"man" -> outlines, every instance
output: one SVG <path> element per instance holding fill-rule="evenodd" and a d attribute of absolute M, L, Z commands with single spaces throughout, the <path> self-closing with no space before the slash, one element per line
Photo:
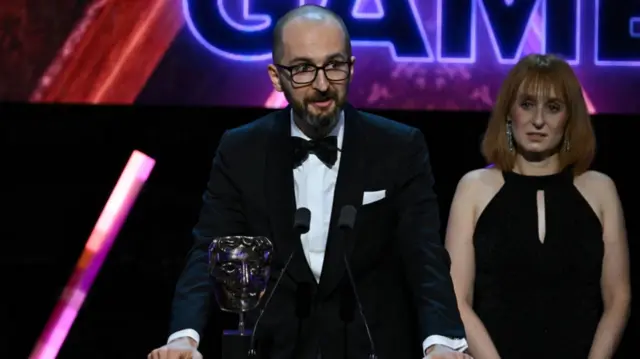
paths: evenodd
<path fill-rule="evenodd" d="M 367 358 L 370 348 L 365 326 L 357 311 L 343 260 L 344 252 L 348 256 L 379 359 L 414 359 L 426 354 L 430 358 L 469 358 L 462 353 L 467 346 L 449 273 L 448 256 L 440 240 L 438 210 L 426 145 L 420 131 L 377 116 L 359 112 L 346 103 L 348 87 L 353 75 L 355 58 L 351 56 L 350 38 L 343 22 L 335 13 L 321 7 L 307 5 L 291 11 L 277 23 L 274 37 L 273 64 L 269 66 L 269 75 L 276 90 L 283 92 L 291 106 L 247 125 L 227 132 L 220 141 L 199 221 L 194 230 L 195 240 L 186 268 L 177 285 L 169 343 L 148 356 L 160 359 L 200 357 L 196 349 L 211 303 L 211 290 L 207 270 L 207 247 L 214 237 L 232 235 L 268 236 L 277 247 L 272 270 L 278 275 L 292 251 L 294 257 L 256 331 L 260 356 L 275 359 L 326 359 Z M 341 208 L 351 204 L 358 209 L 355 227 L 349 238 L 341 239 L 337 223 Z M 302 206 L 312 211 L 310 231 L 299 240 L 293 234 L 293 213 Z"/>

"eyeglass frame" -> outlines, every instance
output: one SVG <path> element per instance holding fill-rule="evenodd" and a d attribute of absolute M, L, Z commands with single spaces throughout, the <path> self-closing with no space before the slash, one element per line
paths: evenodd
<path fill-rule="evenodd" d="M 351 77 L 351 70 L 353 65 L 353 61 L 348 60 L 346 61 L 333 61 L 329 62 L 322 66 L 318 66 L 311 63 L 303 63 L 290 66 L 283 65 L 279 64 L 274 64 L 277 68 L 288 71 L 289 77 L 291 82 L 297 85 L 308 85 L 313 83 L 317 80 L 318 74 L 321 69 L 325 77 L 329 82 L 337 82 L 346 80 Z M 293 79 L 294 75 L 292 70 L 302 65 L 306 66 L 310 66 L 315 68 L 315 72 L 312 80 L 307 82 L 298 82 Z M 339 80 L 333 80 L 329 79 L 327 75 L 326 68 L 331 65 L 335 65 L 337 64 L 346 64 L 348 67 L 346 72 L 346 78 Z"/>

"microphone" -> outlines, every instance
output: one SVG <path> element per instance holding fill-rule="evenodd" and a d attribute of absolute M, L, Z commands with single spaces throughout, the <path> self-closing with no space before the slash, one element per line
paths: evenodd
<path fill-rule="evenodd" d="M 257 353 L 255 349 L 255 336 L 258 325 L 278 286 L 293 258 L 296 251 L 292 251 L 276 281 L 272 290 L 266 300 L 264 305 L 259 314 L 254 325 L 251 337 L 249 350 L 248 353 L 249 358 L 253 358 L 257 357 Z M 303 207 L 296 210 L 294 217 L 294 231 L 298 238 L 309 231 L 310 225 L 311 213 L 309 209 Z"/>
<path fill-rule="evenodd" d="M 369 359 L 378 359 L 375 349 L 375 346 L 367 320 L 364 313 L 362 303 L 357 292 L 355 281 L 345 252 L 343 254 L 343 258 L 348 277 L 353 290 L 354 297 L 359 310 L 359 313 L 364 324 L 370 345 L 370 352 Z M 347 235 L 354 227 L 357 211 L 355 207 L 351 205 L 346 205 L 341 210 L 339 218 L 338 225 L 343 234 L 343 239 L 346 239 Z"/>

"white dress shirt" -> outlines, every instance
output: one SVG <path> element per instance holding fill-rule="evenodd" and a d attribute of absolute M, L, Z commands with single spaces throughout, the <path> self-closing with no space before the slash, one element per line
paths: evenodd
<path fill-rule="evenodd" d="M 299 166 L 293 169 L 296 208 L 308 208 L 312 214 L 309 231 L 301 236 L 303 251 L 310 268 L 317 282 L 319 282 L 322 270 L 329 229 L 334 196 L 341 156 L 340 150 L 338 152 L 337 161 L 333 167 L 329 169 L 315 154 L 310 153 L 307 159 Z M 442 345 L 458 351 L 463 351 L 467 349 L 467 343 L 465 339 L 452 339 L 438 335 L 431 335 L 423 341 L 423 351 L 434 345 Z M 341 113 L 338 124 L 328 136 L 337 136 L 337 147 L 342 148 L 344 133 L 344 113 Z M 189 337 L 199 342 L 199 335 L 195 330 L 185 329 L 172 334 L 169 338 L 168 342 L 183 337 Z M 291 136 L 311 140 L 297 126 L 293 120 L 293 113 L 291 119 Z"/>
<path fill-rule="evenodd" d="M 302 248 L 310 268 L 317 282 L 319 283 L 322 270 L 325 251 L 329 230 L 334 196 L 341 156 L 338 150 L 336 163 L 330 168 L 323 163 L 315 154 L 311 153 L 305 161 L 293 170 L 294 176 L 294 188 L 296 204 L 296 208 L 308 208 L 311 213 L 311 219 L 309 231 L 301 236 Z M 338 123 L 328 136 L 337 136 L 337 148 L 342 148 L 344 129 L 344 116 L 341 115 Z M 307 140 L 311 140 L 295 124 L 292 118 L 291 123 L 291 137 L 299 137 Z"/>

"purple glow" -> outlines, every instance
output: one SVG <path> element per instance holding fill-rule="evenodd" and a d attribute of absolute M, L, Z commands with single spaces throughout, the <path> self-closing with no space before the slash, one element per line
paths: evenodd
<path fill-rule="evenodd" d="M 184 18 L 188 28 L 198 42 L 209 51 L 217 55 L 231 60 L 247 62 L 260 61 L 265 61 L 271 59 L 271 53 L 256 55 L 240 55 L 227 52 L 219 49 L 208 42 L 200 33 L 194 24 L 189 6 L 189 0 L 182 0 Z M 261 19 L 264 20 L 268 18 L 270 26 L 271 19 L 269 16 L 263 15 L 250 15 L 251 20 Z M 250 0 L 243 0 L 246 5 L 243 10 L 248 11 L 248 4 Z M 226 13 L 223 6 L 221 9 L 221 14 Z M 250 17 L 245 12 L 245 18 Z M 218 0 L 219 5 L 223 0 Z M 230 26 L 235 26 L 231 23 L 229 23 Z M 263 24 L 259 25 L 253 25 L 256 26 L 262 26 Z"/>
<path fill-rule="evenodd" d="M 547 0 L 538 0 L 533 7 L 522 38 L 515 57 L 510 59 L 504 59 L 501 54 L 500 47 L 494 32 L 485 7 L 482 1 L 472 0 L 471 31 L 470 37 L 471 45 L 471 55 L 467 58 L 451 58 L 442 56 L 442 44 L 443 40 L 442 27 L 442 22 L 443 0 L 437 0 L 437 24 L 436 29 L 437 33 L 436 54 L 438 62 L 443 63 L 474 64 L 477 60 L 477 55 L 478 31 L 477 26 L 478 8 L 480 8 L 497 61 L 501 64 L 515 64 L 522 56 L 527 40 L 527 35 L 533 31 L 534 19 L 538 8 L 542 9 L 543 17 L 541 26 L 542 34 L 538 37 L 541 43 L 540 49 L 535 51 L 546 53 L 547 50 L 546 41 L 547 36 L 546 31 L 546 13 Z M 575 30 L 576 48 L 576 59 L 565 59 L 570 65 L 577 65 L 580 63 L 581 39 L 581 10 L 582 12 L 581 0 L 576 1 L 576 26 Z"/>
<path fill-rule="evenodd" d="M 318 0 L 314 1 L 304 0 L 299 0 L 299 4 L 297 5 L 302 6 L 308 4 L 314 4 L 318 6 L 327 7 L 328 1 L 330 0 Z"/>
<path fill-rule="evenodd" d="M 353 18 L 358 19 L 380 19 L 384 18 L 385 14 L 383 6 L 380 0 L 356 0 L 351 14 Z M 364 10 L 371 1 L 375 7 L 375 13 L 369 10 Z"/>
<path fill-rule="evenodd" d="M 626 60 L 616 61 L 609 60 L 605 61 L 599 59 L 599 29 L 600 7 L 600 0 L 595 0 L 594 33 L 594 63 L 599 66 L 603 66 L 636 67 L 640 67 L 640 61 L 630 61 Z M 634 18 L 630 19 L 633 20 Z"/>
<path fill-rule="evenodd" d="M 415 0 L 407 0 L 415 23 L 427 55 L 416 57 L 399 57 L 393 43 L 389 41 L 365 40 L 352 40 L 353 47 L 384 48 L 389 50 L 393 62 L 428 63 L 438 62 L 442 63 L 475 64 L 478 58 L 478 18 L 482 15 L 497 63 L 505 65 L 513 65 L 523 56 L 524 52 L 547 52 L 547 0 L 536 0 L 524 30 L 523 35 L 514 57 L 503 59 L 500 46 L 483 1 L 479 0 L 471 0 L 470 52 L 469 57 L 444 57 L 442 51 L 444 38 L 442 28 L 444 0 L 436 0 L 436 42 L 435 55 L 428 38 Z M 250 8 L 251 0 L 242 0 L 242 19 L 234 20 L 225 7 L 223 0 L 215 0 L 222 18 L 230 27 L 240 32 L 248 33 L 268 30 L 273 24 L 271 16 L 263 14 L 251 14 Z M 197 41 L 209 51 L 223 58 L 244 62 L 267 61 L 271 58 L 271 52 L 249 55 L 232 53 L 221 50 L 207 41 L 194 25 L 189 6 L 189 0 L 182 0 L 186 24 Z M 385 18 L 385 1 L 378 0 L 356 0 L 351 12 L 352 18 L 368 20 Z M 582 42 L 582 0 L 576 0 L 575 46 L 576 54 L 574 59 L 565 59 L 570 65 L 579 65 L 581 61 Z M 599 40 L 597 36 L 600 0 L 596 0 L 595 29 L 595 65 L 600 66 L 640 66 L 640 61 L 601 61 L 598 57 Z M 640 39 L 640 17 L 631 17 L 629 27 L 630 36 Z M 298 0 L 298 5 L 313 3 L 320 6 L 327 6 L 330 0 Z M 525 46 L 529 41 L 531 34 L 541 43 L 539 47 L 530 44 Z M 512 6 L 514 0 L 504 0 L 507 6 Z M 542 18 L 537 17 L 538 11 L 542 11 Z"/>
<path fill-rule="evenodd" d="M 640 17 L 631 17 L 629 23 L 629 32 L 632 38 L 640 38 Z"/>
<path fill-rule="evenodd" d="M 535 12 L 542 4 L 545 0 L 537 0 L 533 7 L 526 26 L 521 40 L 514 58 L 503 58 L 500 49 L 500 45 L 499 45 L 490 20 L 488 16 L 486 8 L 482 0 L 478 4 L 487 29 L 494 53 L 499 64 L 516 64 L 521 57 L 526 40 L 526 35 L 528 31 L 531 31 L 531 25 Z M 545 44 L 544 39 L 542 44 Z"/>
<path fill-rule="evenodd" d="M 427 53 L 427 57 L 399 57 L 396 52 L 394 44 L 389 41 L 374 41 L 370 40 L 352 41 L 352 46 L 370 47 L 383 47 L 389 49 L 393 60 L 396 62 L 402 62 L 429 63 L 434 61 L 433 51 L 427 38 L 425 30 L 418 10 L 414 0 L 407 0 L 409 4 L 415 22 Z M 189 0 L 182 0 L 183 10 L 186 24 L 197 41 L 209 51 L 219 56 L 236 61 L 248 62 L 259 61 L 265 61 L 271 59 L 271 53 L 255 55 L 243 55 L 230 53 L 217 48 L 208 42 L 197 29 L 193 22 L 189 5 Z M 249 0 L 244 0 L 243 7 L 244 19 L 254 21 L 262 21 L 262 24 L 246 25 L 242 25 L 231 19 L 221 5 L 222 0 L 218 0 L 218 5 L 221 9 L 221 13 L 225 21 L 231 26 L 239 31 L 247 32 L 265 30 L 271 23 L 271 18 L 267 15 L 261 15 L 249 14 Z M 374 0 L 379 10 L 377 14 L 362 13 L 358 7 L 354 6 L 353 13 L 361 19 L 376 19 L 383 18 L 385 14 L 383 5 L 381 0 Z M 327 6 L 328 0 L 323 0 L 317 4 L 323 6 Z M 299 0 L 299 5 L 303 5 L 310 1 Z"/>
<path fill-rule="evenodd" d="M 437 61 L 443 63 L 473 64 L 477 61 L 477 18 L 478 0 L 472 0 L 471 29 L 470 39 L 471 43 L 471 53 L 469 58 L 450 58 L 442 56 L 442 44 L 443 40 L 442 27 L 442 20 L 443 0 L 438 0 L 437 5 L 436 48 L 436 53 Z"/>
<path fill-rule="evenodd" d="M 432 48 L 428 39 L 426 33 L 420 14 L 414 0 L 407 0 L 409 4 L 416 27 L 417 26 L 419 34 L 424 44 L 427 55 L 426 57 L 398 57 L 395 46 L 391 41 L 369 41 L 365 40 L 357 41 L 352 41 L 352 46 L 373 47 L 381 47 L 389 49 L 393 62 L 400 62 L 423 63 L 430 63 L 434 62 L 434 57 Z M 382 17 L 384 17 L 384 7 L 380 6 L 382 9 Z"/>
<path fill-rule="evenodd" d="M 267 29 L 271 26 L 272 20 L 270 16 L 264 15 L 250 14 L 249 5 L 250 0 L 242 0 L 243 14 L 243 20 L 251 22 L 259 22 L 259 24 L 249 25 L 237 23 L 231 16 L 229 16 L 224 5 L 224 0 L 217 0 L 217 5 L 221 15 L 226 22 L 235 29 L 239 31 L 246 32 L 254 32 L 261 31 Z"/>
<path fill-rule="evenodd" d="M 580 65 L 581 55 L 582 30 L 581 26 L 582 18 L 582 0 L 576 0 L 576 12 L 575 35 L 576 57 L 573 59 L 565 58 L 564 60 L 571 65 Z M 542 2 L 540 5 L 542 10 L 541 11 L 543 15 L 542 23 L 540 27 L 542 33 L 540 37 L 541 44 L 540 49 L 540 53 L 547 53 L 547 39 L 546 24 L 548 20 L 547 15 L 547 2 L 551 0 L 541 0 Z M 528 25 L 534 25 L 536 19 L 530 18 L 531 23 Z M 531 13 L 535 14 L 536 5 Z"/>
<path fill-rule="evenodd" d="M 582 39 L 582 29 L 581 25 L 582 19 L 582 0 L 576 0 L 576 27 L 575 31 L 576 37 L 575 36 L 576 42 L 576 57 L 574 60 L 564 59 L 571 65 L 579 65 L 581 58 L 581 53 L 582 49 L 581 45 Z M 546 39 L 546 35 L 542 38 Z M 546 2 L 545 5 L 546 8 Z M 546 51 L 546 46 L 545 49 Z"/>
<path fill-rule="evenodd" d="M 525 47 L 523 51 L 526 51 L 527 53 L 536 52 L 542 52 L 542 40 L 543 35 L 542 30 L 542 26 L 545 25 L 542 17 L 536 12 L 533 19 L 531 24 L 532 28 L 527 37 Z"/>

